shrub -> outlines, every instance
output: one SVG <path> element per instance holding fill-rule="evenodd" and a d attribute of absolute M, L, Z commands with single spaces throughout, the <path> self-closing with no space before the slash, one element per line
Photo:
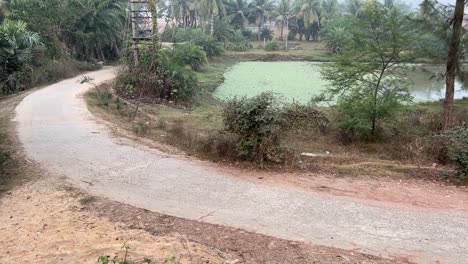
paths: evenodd
<path fill-rule="evenodd" d="M 187 42 L 196 43 L 202 42 L 208 38 L 208 36 L 202 29 L 198 28 L 194 29 L 190 28 L 178 28 L 176 32 L 175 40 L 179 43 Z"/>
<path fill-rule="evenodd" d="M 276 51 L 280 49 L 280 44 L 278 42 L 274 41 L 270 41 L 265 45 L 264 49 L 267 51 Z"/>
<path fill-rule="evenodd" d="M 193 29 L 187 28 L 189 29 L 177 29 L 176 36 L 176 42 L 183 43 L 187 42 L 202 47 L 208 57 L 221 55 L 224 51 L 221 43 L 218 42 L 213 38 L 208 35 L 201 29 Z"/>
<path fill-rule="evenodd" d="M 241 32 L 242 36 L 248 40 L 257 40 L 257 35 L 251 30 L 242 30 Z"/>
<path fill-rule="evenodd" d="M 205 64 L 207 61 L 206 53 L 203 49 L 203 48 L 194 44 L 190 43 L 186 44 L 182 44 L 177 46 L 176 48 L 176 52 L 175 56 L 177 60 L 184 64 L 189 65 L 190 65 L 193 70 L 197 71 L 201 69 L 201 65 Z"/>
<path fill-rule="evenodd" d="M 115 84 L 115 89 L 118 94 L 123 97 L 133 99 L 141 97 L 146 100 L 153 101 L 160 101 L 173 100 L 185 102 L 189 101 L 194 94 L 197 86 L 197 80 L 193 72 L 185 68 L 179 61 L 174 52 L 167 50 L 161 50 L 159 54 L 159 63 L 156 70 L 147 71 L 151 66 L 151 51 L 147 49 L 140 49 L 140 65 L 136 68 L 131 67 L 123 71 L 117 76 Z M 127 59 L 131 58 L 131 54 L 127 54 Z M 130 61 L 129 65 L 133 64 Z"/>
<path fill-rule="evenodd" d="M 468 177 L 468 127 L 459 127 L 449 131 L 445 133 L 447 139 L 448 147 L 448 154 L 451 160 L 457 163 L 457 170 L 458 178 L 455 180 L 460 184 L 466 184 Z"/>
<path fill-rule="evenodd" d="M 253 160 L 257 162 L 262 166 L 264 161 L 269 161 L 278 163 L 286 161 L 287 150 L 281 146 L 281 140 L 284 136 L 286 131 L 303 126 L 306 128 L 316 128 L 328 123 L 328 119 L 321 113 L 307 106 L 302 106 L 295 104 L 286 104 L 272 93 L 266 92 L 249 99 L 245 98 L 235 98 L 227 103 L 223 112 L 223 120 L 226 130 L 234 134 L 238 137 L 238 142 L 236 148 L 240 157 L 246 160 Z"/>
<path fill-rule="evenodd" d="M 271 30 L 267 27 L 266 27 L 262 29 L 260 33 L 260 40 L 264 40 L 265 39 L 271 41 L 273 38 L 273 31 Z"/>
<path fill-rule="evenodd" d="M 216 39 L 210 37 L 200 42 L 194 44 L 201 46 L 206 53 L 207 56 L 210 57 L 222 55 L 224 53 L 224 49 L 221 43 L 214 40 Z"/>
<path fill-rule="evenodd" d="M 175 39 L 174 29 L 169 23 L 165 26 L 164 30 L 161 35 L 161 38 L 160 38 L 162 42 L 173 42 Z"/>
<path fill-rule="evenodd" d="M 252 46 L 250 43 L 241 33 L 237 32 L 230 38 L 229 42 L 227 45 L 227 49 L 233 51 L 240 52 L 244 52 L 252 48 Z"/>

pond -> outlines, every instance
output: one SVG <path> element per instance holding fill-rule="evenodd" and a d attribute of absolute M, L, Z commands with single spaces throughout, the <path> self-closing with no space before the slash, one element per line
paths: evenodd
<path fill-rule="evenodd" d="M 236 96 L 254 96 L 264 91 L 272 91 L 282 95 L 290 101 L 295 100 L 302 103 L 308 102 L 312 96 L 317 95 L 327 86 L 327 82 L 321 78 L 320 69 L 322 63 L 306 62 L 242 62 L 233 66 L 230 70 L 225 73 L 225 82 L 215 91 L 215 96 L 221 99 L 227 99 Z M 443 98 L 445 94 L 445 80 L 435 78 L 431 78 L 435 72 L 443 72 L 444 67 L 440 66 L 427 66 L 419 65 L 415 70 L 408 73 L 408 77 L 412 84 L 410 88 L 411 93 L 416 101 L 434 101 Z M 468 90 L 462 86 L 461 82 L 457 80 L 455 94 L 456 98 L 468 97 Z"/>

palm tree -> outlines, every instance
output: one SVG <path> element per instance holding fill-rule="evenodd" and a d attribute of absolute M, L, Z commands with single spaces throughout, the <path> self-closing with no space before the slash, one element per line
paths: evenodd
<path fill-rule="evenodd" d="M 70 35 L 70 44 L 78 57 L 85 59 L 96 58 L 104 62 L 106 56 L 105 51 L 111 52 L 114 56 L 118 55 L 120 49 L 119 46 L 123 40 L 123 36 L 122 31 L 125 26 L 126 15 L 126 11 L 121 1 L 115 0 L 96 1 L 94 0 L 72 0 L 70 4 L 72 8 L 79 10 L 80 15 L 76 21 L 73 32 Z"/>
<path fill-rule="evenodd" d="M 28 31 L 26 23 L 21 21 L 14 21 L 6 19 L 0 26 L 0 85 L 3 94 L 14 92 L 16 89 L 15 73 L 20 70 L 30 61 L 33 48 L 40 44 L 40 39 L 39 34 L 29 31 Z"/>
<path fill-rule="evenodd" d="M 329 21 L 330 21 L 334 19 L 338 16 L 338 0 L 323 0 L 321 4 L 321 20 L 323 28 Z"/>
<path fill-rule="evenodd" d="M 285 24 L 287 27 L 287 23 L 293 11 L 292 2 L 291 0 L 281 0 L 276 8 L 273 13 L 276 21 L 276 24 L 280 26 L 280 40 L 283 40 L 283 34 Z"/>
<path fill-rule="evenodd" d="M 313 33 L 312 36 L 314 40 L 316 40 L 319 27 L 320 27 L 320 15 L 319 17 L 320 12 L 321 4 L 319 0 L 304 0 L 301 7 L 300 11 L 298 15 L 298 18 L 303 20 L 304 25 L 306 32 L 306 39 L 308 40 L 310 37 L 310 33 Z"/>
<path fill-rule="evenodd" d="M 215 40 L 225 43 L 224 44 L 225 49 L 228 41 L 234 36 L 235 32 L 234 28 L 231 25 L 226 17 L 222 18 L 217 18 L 214 24 L 214 34 L 213 36 Z"/>
<path fill-rule="evenodd" d="M 356 17 L 358 17 L 360 14 L 363 7 L 363 0 L 346 0 L 346 7 L 347 13 Z"/>
<path fill-rule="evenodd" d="M 210 21 L 210 36 L 213 36 L 215 28 L 214 29 L 215 17 L 219 15 L 223 16 L 226 15 L 226 10 L 224 4 L 221 0 L 199 0 L 197 3 L 197 10 L 199 15 Z"/>
<path fill-rule="evenodd" d="M 8 16 L 9 12 L 7 5 L 7 2 L 4 0 L 0 0 L 0 23 Z"/>
<path fill-rule="evenodd" d="M 245 0 L 227 0 L 225 3 L 227 14 L 226 18 L 227 17 L 235 29 L 245 29 L 248 23 L 248 19 L 247 18 L 249 13 L 248 4 Z"/>
<path fill-rule="evenodd" d="M 249 5 L 250 12 L 249 16 L 254 18 L 255 19 L 255 23 L 258 29 L 257 34 L 257 39 L 260 40 L 260 31 L 264 24 L 266 19 L 271 15 L 271 12 L 274 8 L 274 4 L 268 0 L 253 0 Z"/>

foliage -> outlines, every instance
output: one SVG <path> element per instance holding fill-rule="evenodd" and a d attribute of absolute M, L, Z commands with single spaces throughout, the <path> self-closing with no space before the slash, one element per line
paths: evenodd
<path fill-rule="evenodd" d="M 341 54 L 343 49 L 346 45 L 346 41 L 347 43 L 349 41 L 351 37 L 349 33 L 347 32 L 345 28 L 341 27 L 334 27 L 329 30 L 325 36 L 326 46 L 330 53 L 335 54 Z"/>
<path fill-rule="evenodd" d="M 176 60 L 182 63 L 183 64 L 190 65 L 190 66 L 193 70 L 198 71 L 202 68 L 200 67 L 207 62 L 206 52 L 204 51 L 202 47 L 196 45 L 191 43 L 184 43 L 186 44 L 181 44 L 176 47 L 176 51 L 175 56 Z"/>
<path fill-rule="evenodd" d="M 47 48 L 48 56 L 55 59 L 72 54 L 75 58 L 89 60 L 95 59 L 100 60 L 111 59 L 118 56 L 123 43 L 124 37 L 122 33 L 125 26 L 125 1 L 121 0 L 109 0 L 105 1 L 87 0 L 72 0 L 68 1 L 56 0 L 40 1 L 16 0 L 10 2 L 9 7 L 11 11 L 10 18 L 16 20 L 22 20 L 28 23 L 32 30 L 41 34 L 43 41 Z"/>
<path fill-rule="evenodd" d="M 281 49 L 281 48 L 280 44 L 276 41 L 270 41 L 268 42 L 267 42 L 264 48 L 267 51 L 276 51 Z"/>
<path fill-rule="evenodd" d="M 457 180 L 459 184 L 466 184 L 468 179 L 468 127 L 459 127 L 453 129 L 446 132 L 445 135 L 448 141 L 448 154 L 451 159 L 456 162 L 458 170 L 458 176 Z"/>
<path fill-rule="evenodd" d="M 181 54 L 168 50 L 162 50 L 158 53 L 159 63 L 154 66 L 152 60 L 153 57 L 151 49 L 142 49 L 140 52 L 140 64 L 136 67 L 134 66 L 129 53 L 126 57 L 129 67 L 117 76 L 115 84 L 115 89 L 118 94 L 124 97 L 134 99 L 141 98 L 148 101 L 169 101 L 174 100 L 180 102 L 188 102 L 194 94 L 197 86 L 197 80 L 193 72 L 185 68 L 181 61 Z M 198 46 L 197 52 L 202 51 Z M 154 68 L 154 70 L 147 70 Z"/>
<path fill-rule="evenodd" d="M 221 44 L 217 42 L 214 38 L 208 35 L 201 29 L 194 29 L 188 28 L 186 29 L 177 29 L 176 34 L 176 42 L 183 43 L 187 42 L 198 46 L 202 47 L 208 57 L 221 55 L 224 51 L 224 50 Z"/>
<path fill-rule="evenodd" d="M 224 18 L 220 19 L 221 18 L 217 18 L 214 23 L 214 34 L 213 36 L 216 41 L 222 42 L 226 44 L 233 36 L 235 34 L 235 30 L 234 29 L 230 24 L 228 20 L 229 19 Z"/>
<path fill-rule="evenodd" d="M 350 41 L 345 42 L 341 52 L 336 61 L 323 68 L 322 73 L 325 79 L 329 81 L 332 87 L 324 93 L 331 98 L 337 98 L 337 109 L 345 118 L 341 124 L 346 129 L 357 132 L 365 138 L 375 138 L 379 124 L 391 118 L 403 103 L 411 100 L 405 75 L 408 68 L 404 63 L 412 59 L 406 48 L 411 45 L 416 34 L 408 25 L 403 14 L 397 9 L 386 9 L 378 1 L 368 1 L 361 13 L 361 18 L 353 18 L 353 25 L 350 32 L 353 36 Z"/>
<path fill-rule="evenodd" d="M 174 34 L 176 29 L 173 28 L 170 24 L 166 24 L 166 25 L 161 35 L 160 40 L 163 42 L 173 42 L 175 39 L 175 34 Z"/>
<path fill-rule="evenodd" d="M 229 42 L 227 45 L 226 49 L 233 51 L 239 52 L 243 52 L 248 50 L 252 48 L 252 47 L 249 41 L 238 31 L 236 31 L 236 32 L 229 41 Z"/>
<path fill-rule="evenodd" d="M 266 27 L 262 29 L 260 33 L 260 40 L 266 40 L 264 39 L 271 41 L 273 38 L 273 32 L 270 28 Z"/>
<path fill-rule="evenodd" d="M 0 65 L 3 65 L 0 69 L 0 88 L 2 94 L 7 94 L 15 92 L 19 90 L 22 83 L 22 79 L 26 77 L 24 72 L 21 72 L 27 67 L 31 60 L 33 48 L 40 44 L 40 39 L 38 34 L 28 30 L 25 22 L 6 20 L 0 25 Z"/>
<path fill-rule="evenodd" d="M 306 106 L 300 106 L 296 104 L 286 104 L 273 94 L 266 92 L 251 98 L 235 98 L 227 103 L 224 109 L 223 116 L 223 120 L 226 130 L 238 136 L 237 149 L 239 156 L 247 160 L 253 160 L 257 162 L 262 166 L 264 161 L 279 162 L 284 162 L 286 151 L 281 146 L 281 140 L 284 136 L 286 131 L 296 127 L 301 124 L 307 124 L 308 127 L 315 128 L 322 126 L 328 123 L 328 119 L 321 113 Z"/>

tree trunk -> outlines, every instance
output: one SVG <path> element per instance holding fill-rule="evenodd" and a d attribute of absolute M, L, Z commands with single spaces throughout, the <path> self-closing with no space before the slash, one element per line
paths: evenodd
<path fill-rule="evenodd" d="M 283 31 L 284 27 L 283 22 L 282 20 L 281 25 L 280 40 L 283 41 Z"/>
<path fill-rule="evenodd" d="M 456 70 L 458 62 L 459 48 L 460 46 L 462 25 L 464 12 L 464 8 L 465 0 L 457 0 L 455 8 L 455 15 L 453 21 L 453 32 L 452 37 L 449 48 L 448 54 L 446 76 L 446 94 L 444 102 L 444 112 L 443 129 L 445 130 L 450 129 L 453 125 L 453 107 L 455 86 L 455 82 Z"/>
<path fill-rule="evenodd" d="M 211 13 L 210 28 L 210 36 L 213 37 L 214 31 L 214 15 L 215 14 Z"/>

